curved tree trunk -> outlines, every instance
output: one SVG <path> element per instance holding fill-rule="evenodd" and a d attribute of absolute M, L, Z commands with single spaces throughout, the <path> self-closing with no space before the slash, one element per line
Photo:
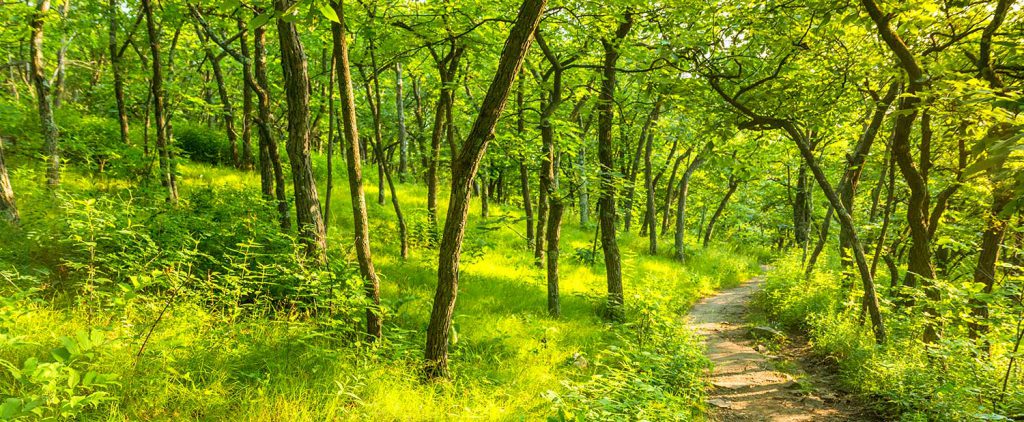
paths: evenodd
<path fill-rule="evenodd" d="M 427 335 L 425 356 L 426 366 L 425 370 L 427 378 L 448 377 L 448 346 L 453 312 L 458 289 L 458 270 L 466 219 L 468 215 L 471 185 L 505 104 L 513 82 L 520 69 L 533 38 L 533 34 L 539 22 L 546 0 L 524 0 L 509 36 L 504 46 L 494 78 L 482 102 L 478 116 L 460 152 L 452 163 L 451 195 L 439 252 L 438 279 Z"/>
<path fill-rule="evenodd" d="M 723 213 L 728 202 L 728 201 L 738 188 L 739 184 L 739 180 L 730 174 L 727 191 L 720 202 L 708 223 L 707 228 L 704 233 L 703 243 L 703 247 L 708 247 L 716 223 Z"/>
<path fill-rule="evenodd" d="M 714 147 L 714 142 L 708 142 L 701 151 L 688 165 L 681 179 L 678 196 L 675 224 L 676 228 L 675 235 L 675 259 L 681 262 L 685 260 L 685 220 L 689 186 L 692 175 L 702 164 L 710 154 Z"/>
<path fill-rule="evenodd" d="M 326 237 L 319 198 L 315 182 L 310 155 L 309 126 L 309 99 L 310 87 L 305 53 L 295 25 L 283 19 L 278 19 L 277 23 L 285 90 L 287 95 L 288 115 L 288 130 L 287 151 L 291 167 L 299 239 L 306 247 L 306 255 L 321 263 L 326 263 Z M 275 5 L 278 13 L 282 13 L 291 7 L 291 0 L 276 0 Z"/>
<path fill-rule="evenodd" d="M 269 196 L 269 190 L 272 186 L 276 198 L 280 227 L 286 231 L 290 230 L 291 220 L 285 190 L 284 175 L 279 155 L 277 142 L 273 137 L 271 131 L 270 88 L 267 75 L 266 60 L 266 29 L 258 26 L 254 31 L 254 63 L 253 68 L 256 80 L 262 94 L 258 92 L 259 100 L 259 117 L 258 126 L 260 142 L 261 164 L 261 181 L 267 178 L 267 183 L 261 185 L 265 195 Z M 263 10 L 255 10 L 255 14 L 260 14 Z"/>
<path fill-rule="evenodd" d="M 371 254 L 365 196 L 362 185 L 362 177 L 361 154 L 353 90 L 344 24 L 344 7 L 341 1 L 332 3 L 341 23 L 331 23 L 334 56 L 336 60 L 335 72 L 338 83 L 342 126 L 346 143 L 347 167 L 354 223 L 354 243 L 361 276 L 364 283 L 365 295 L 371 304 L 366 313 L 366 328 L 368 336 L 373 340 L 382 336 L 382 318 L 379 310 L 380 300 L 379 281 L 374 268 Z"/>

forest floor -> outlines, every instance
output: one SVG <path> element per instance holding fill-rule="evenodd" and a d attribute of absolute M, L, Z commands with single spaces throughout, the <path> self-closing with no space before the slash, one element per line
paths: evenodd
<path fill-rule="evenodd" d="M 713 363 L 713 369 L 709 375 L 712 388 L 708 395 L 707 406 L 712 420 L 729 421 L 770 421 L 777 422 L 874 420 L 854 400 L 835 388 L 830 369 L 810 360 L 805 342 L 785 339 L 782 334 L 766 327 L 751 327 L 748 320 L 750 302 L 755 293 L 760 289 L 765 277 L 760 275 L 743 282 L 740 286 L 720 292 L 701 301 L 690 310 L 688 322 L 692 330 L 705 338 L 707 356 Z M 779 350 L 771 352 L 762 340 L 767 340 Z"/>

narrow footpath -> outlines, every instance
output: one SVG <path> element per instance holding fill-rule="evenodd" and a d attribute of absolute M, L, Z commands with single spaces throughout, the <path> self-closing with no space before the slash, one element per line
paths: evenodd
<path fill-rule="evenodd" d="M 811 368 L 806 360 L 806 348 L 802 349 L 787 344 L 779 354 L 787 358 L 767 354 L 767 350 L 755 344 L 746 321 L 749 303 L 754 293 L 760 289 L 765 278 L 759 275 L 732 289 L 726 290 L 703 300 L 691 309 L 688 320 L 690 328 L 706 339 L 706 354 L 713 363 L 713 370 L 709 375 L 712 387 L 706 406 L 711 420 L 724 421 L 771 421 L 776 422 L 811 421 L 852 421 L 873 420 L 841 394 L 830 387 L 829 376 L 820 368 Z M 769 335 L 774 335 L 770 329 L 757 329 Z"/>

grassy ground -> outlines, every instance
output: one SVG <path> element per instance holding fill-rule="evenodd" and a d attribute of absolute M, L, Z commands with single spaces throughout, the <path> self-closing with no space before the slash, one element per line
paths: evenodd
<path fill-rule="evenodd" d="M 115 287 L 127 280 L 100 280 L 108 286 L 71 294 L 62 290 L 53 272 L 66 270 L 47 242 L 78 202 L 55 207 L 63 198 L 41 190 L 40 173 L 15 160 L 14 182 L 26 223 L 21 229 L 0 235 L 0 275 L 0 366 L 0 401 L 42 399 L 36 414 L 112 420 L 429 420 L 448 419 L 527 420 L 542 418 L 699 418 L 704 385 L 699 376 L 706 366 L 697 344 L 679 323 L 680 314 L 703 295 L 737 283 L 757 270 L 756 259 L 725 244 L 694 251 L 686 266 L 669 259 L 670 243 L 662 241 L 660 257 L 645 254 L 647 239 L 621 235 L 628 322 L 610 325 L 599 317 L 605 290 L 603 265 L 584 263 L 575 256 L 591 249 L 594 229 L 581 227 L 574 213 L 565 214 L 562 254 L 562 318 L 547 317 L 544 272 L 536 267 L 521 235 L 524 227 L 516 207 L 491 204 L 491 218 L 483 219 L 475 202 L 466 237 L 451 356 L 453 380 L 426 384 L 419 377 L 423 344 L 436 278 L 436 251 L 417 244 L 404 262 L 398 256 L 398 238 L 390 203 L 377 205 L 375 175 L 369 173 L 366 182 L 374 257 L 381 279 L 386 339 L 374 345 L 332 335 L 332 319 L 266 304 L 259 311 L 234 312 L 209 304 L 230 274 L 209 274 L 203 288 L 125 293 Z M 184 201 L 209 188 L 258 194 L 258 176 L 226 169 L 184 162 L 179 169 Z M 352 225 L 347 185 L 337 173 L 329 235 L 334 259 L 354 260 L 349 244 Z M 70 170 L 65 177 L 64 192 L 84 197 L 127 196 L 128 182 Z M 414 233 L 423 230 L 426 189 L 410 183 L 399 186 L 399 197 Z M 160 224 L 149 214 L 137 216 L 135 224 Z M 77 280 L 89 275 L 89 268 L 76 268 L 69 277 Z M 323 191 L 323 159 L 316 161 Z"/>

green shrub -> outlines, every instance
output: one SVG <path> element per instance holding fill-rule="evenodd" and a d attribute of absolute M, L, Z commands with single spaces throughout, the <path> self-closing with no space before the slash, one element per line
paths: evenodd
<path fill-rule="evenodd" d="M 181 150 L 182 154 L 194 161 L 217 165 L 231 163 L 230 147 L 226 135 L 216 130 L 201 126 L 179 123 L 174 126 L 174 146 Z"/>

